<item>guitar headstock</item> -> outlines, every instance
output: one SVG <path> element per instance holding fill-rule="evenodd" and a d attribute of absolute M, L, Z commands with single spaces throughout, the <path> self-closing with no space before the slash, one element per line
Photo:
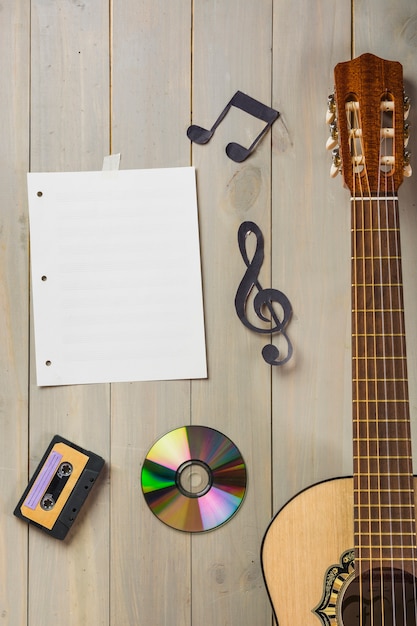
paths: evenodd
<path fill-rule="evenodd" d="M 330 126 L 331 135 L 327 143 L 327 148 L 333 151 L 332 177 L 341 171 L 346 185 L 354 197 L 358 195 L 392 195 L 396 193 L 404 177 L 412 174 L 409 162 L 409 152 L 405 150 L 408 140 L 408 126 L 405 121 L 408 117 L 409 105 L 408 99 L 404 94 L 402 65 L 397 62 L 384 60 L 371 54 L 367 53 L 350 61 L 339 63 L 334 69 L 335 85 L 335 94 L 329 97 L 327 119 Z"/>

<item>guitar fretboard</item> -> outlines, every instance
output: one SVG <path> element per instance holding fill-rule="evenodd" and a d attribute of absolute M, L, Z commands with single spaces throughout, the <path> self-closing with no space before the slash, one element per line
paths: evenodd
<path fill-rule="evenodd" d="M 352 199 L 352 358 L 355 520 L 355 545 L 357 566 L 364 571 L 376 564 L 381 567 L 404 567 L 416 558 L 415 516 L 408 392 L 398 203 L 395 198 L 380 199 Z"/>

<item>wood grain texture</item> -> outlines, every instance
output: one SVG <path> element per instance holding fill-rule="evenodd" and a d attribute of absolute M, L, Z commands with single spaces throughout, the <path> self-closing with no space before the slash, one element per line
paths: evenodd
<path fill-rule="evenodd" d="M 9 626 L 66 625 L 123 626 L 272 626 L 273 617 L 260 566 L 260 542 L 272 516 L 293 494 L 320 480 L 352 472 L 351 415 L 349 195 L 339 179 L 329 180 L 330 158 L 324 147 L 328 132 L 324 122 L 327 96 L 332 90 L 334 65 L 364 51 L 402 62 L 408 93 L 416 101 L 416 9 L 414 0 L 325 1 L 237 0 L 17 0 L 0 3 L 0 43 L 3 84 L 0 103 L 4 132 L 0 168 L 0 297 L 2 342 L 0 348 L 1 509 L 0 540 L 0 622 Z M 25 171 L 98 170 L 108 152 L 121 152 L 121 168 L 188 166 L 196 167 L 208 364 L 208 380 L 38 388 L 35 383 L 33 325 L 29 292 Z M 193 536 L 173 530 L 156 519 L 146 505 L 140 489 L 140 472 L 144 457 L 155 440 L 174 427 L 197 423 L 221 430 L 237 444 L 247 464 L 249 480 L 246 501 L 231 522 L 214 531 Z M 107 460 L 106 470 L 66 542 L 58 543 L 13 517 L 11 512 L 55 431 L 100 454 Z M 266 339 L 244 328 L 235 314 L 234 297 L 245 268 L 237 246 L 237 227 L 247 219 L 257 223 L 265 236 L 265 259 L 259 279 L 262 285 L 283 290 L 295 309 L 288 331 L 295 350 L 292 360 L 282 368 L 269 368 L 260 356 Z M 417 340 L 413 319 L 417 300 L 416 179 L 402 184 L 400 201 L 412 426 L 416 431 L 417 365 L 413 347 Z M 231 111 L 207 146 L 191 145 L 185 134 L 189 123 L 210 126 L 237 89 L 279 110 L 282 115 L 248 161 L 237 165 L 224 154 L 225 145 L 232 140 L 248 145 L 260 129 L 260 122 L 239 110 Z M 293 535 L 282 535 L 290 551 Z M 302 563 L 291 564 L 288 579 Z"/>
<path fill-rule="evenodd" d="M 192 383 L 192 420 L 219 429 L 232 439 L 240 449 L 248 469 L 248 489 L 244 505 L 233 520 L 215 532 L 193 539 L 193 623 L 268 623 L 270 613 L 262 583 L 259 558 L 260 530 L 270 515 L 270 458 L 264 453 L 270 439 L 270 371 L 260 355 L 266 337 L 249 332 L 238 320 L 234 307 L 235 293 L 246 269 L 237 246 L 237 230 L 242 221 L 253 220 L 265 233 L 265 262 L 258 279 L 265 287 L 270 286 L 270 241 L 268 236 L 271 211 L 270 181 L 271 171 L 270 135 L 263 141 L 250 159 L 240 165 L 227 158 L 224 147 L 233 140 L 248 147 L 258 131 L 259 121 L 235 109 L 230 111 L 211 141 L 211 149 L 193 144 L 193 159 L 198 175 L 206 329 L 209 365 L 209 380 Z M 271 106 L 271 29 L 272 3 L 268 0 L 244 5 L 238 0 L 225 3 L 220 0 L 213 3 L 197 3 L 194 10 L 193 105 L 193 122 L 209 128 L 226 104 L 238 89 Z"/>
<path fill-rule="evenodd" d="M 175 530 L 158 521 L 148 508 L 141 492 L 140 473 L 144 458 L 155 441 L 171 429 L 191 423 L 190 381 L 170 381 L 166 382 L 120 384 L 112 385 L 111 510 L 111 624 L 169 624 L 175 626 L 191 625 L 191 544 L 189 535 Z M 190 166 L 190 150 L 185 130 L 189 117 L 191 86 L 191 9 L 189 1 L 177 0 L 167 3 L 162 0 L 131 0 L 113 5 L 112 117 L 112 143 L 114 152 L 120 152 L 122 168 Z M 165 323 L 169 324 L 169 301 Z"/>
<path fill-rule="evenodd" d="M 272 191 L 273 195 L 272 252 L 273 283 L 288 295 L 293 305 L 293 318 L 287 330 L 294 344 L 294 358 L 283 371 L 273 372 L 273 493 L 275 510 L 296 493 L 312 483 L 332 477 L 351 473 L 352 454 L 351 449 L 350 310 L 350 206 L 341 179 L 331 180 L 329 174 L 331 159 L 324 147 L 328 134 L 325 119 L 327 97 L 334 89 L 333 69 L 337 62 L 350 58 L 350 3 L 331 5 L 319 0 L 299 8 L 295 14 L 288 12 L 285 3 L 279 3 L 274 13 L 274 103 L 282 113 L 282 121 L 274 127 Z"/>
<path fill-rule="evenodd" d="M 2 149 L 0 155 L 0 432 L 0 620 L 5 624 L 25 624 L 27 609 L 27 528 L 16 524 L 10 513 L 27 482 L 28 464 L 27 458 L 28 442 L 28 313 L 29 301 L 28 278 L 28 233 L 25 182 L 29 161 L 29 3 L 25 0 L 6 4 L 1 12 L 0 63 L 2 82 L 0 97 L 0 109 L 2 117 Z"/>
<path fill-rule="evenodd" d="M 109 152 L 109 17 L 107 0 L 92 3 L 59 1 L 55 2 L 32 1 L 31 21 L 31 171 L 69 171 L 101 169 L 103 158 Z M 28 606 L 29 623 L 53 624 L 59 621 L 63 626 L 86 623 L 101 625 L 109 623 L 109 494 L 107 485 L 108 467 L 90 497 L 88 516 L 82 511 L 70 536 L 63 542 L 54 542 L 47 536 L 32 530 L 29 535 Z M 109 459 L 110 454 L 110 385 L 89 385 L 43 388 L 36 387 L 34 367 L 34 349 L 31 343 L 30 432 L 30 474 L 34 471 L 52 436 L 57 433 Z"/>
<path fill-rule="evenodd" d="M 267 531 L 262 548 L 263 566 L 267 586 L 279 625 L 302 624 L 306 626 L 313 626 L 319 624 L 318 617 L 311 612 L 320 602 L 323 593 L 326 571 L 330 566 L 339 564 L 341 555 L 354 547 L 353 528 L 353 484 L 350 478 L 329 480 L 308 488 L 289 501 L 272 521 Z M 309 581 L 303 588 L 303 593 L 299 593 L 299 585 L 303 586 L 303 580 Z"/>

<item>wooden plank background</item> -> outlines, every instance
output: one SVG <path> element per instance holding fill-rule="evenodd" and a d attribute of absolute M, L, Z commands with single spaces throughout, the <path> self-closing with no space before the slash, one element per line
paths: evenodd
<path fill-rule="evenodd" d="M 260 544 L 272 514 L 299 490 L 319 480 L 351 473 L 349 197 L 341 182 L 329 179 L 330 158 L 324 147 L 328 132 L 324 122 L 327 96 L 333 89 L 333 65 L 366 51 L 403 63 L 407 93 L 417 102 L 417 12 L 415 0 L 309 0 L 35 0 L 4 0 L 0 5 L 0 41 L 2 146 L 0 163 L 0 623 L 9 626 L 110 626 L 271 626 L 273 618 L 260 568 Z M 195 165 L 197 179 L 208 364 L 208 380 L 91 385 L 42 388 L 36 387 L 30 296 L 26 172 L 100 170 L 104 155 L 120 151 L 122 169 Z M 145 454 L 154 441 L 173 428 L 196 423 L 216 428 L 231 438 L 242 452 L 248 468 L 247 498 L 232 521 L 211 532 L 193 535 L 176 531 L 157 521 L 141 495 L 140 472 Z M 100 454 L 107 460 L 106 469 L 66 542 L 57 542 L 13 517 L 12 511 L 55 431 Z M 286 366 L 271 369 L 260 357 L 265 338 L 246 329 L 236 317 L 233 296 L 246 268 L 237 247 L 237 229 L 244 220 L 256 221 L 265 235 L 265 262 L 259 279 L 263 286 L 281 289 L 292 302 L 294 313 L 288 330 L 295 354 Z M 417 305 L 417 178 L 406 181 L 400 191 L 412 426 L 417 436 L 417 329 L 414 322 Z M 250 144 L 259 127 L 255 119 L 233 109 L 207 146 L 190 145 L 185 132 L 191 122 L 209 127 L 238 88 L 280 111 L 280 118 L 252 156 L 241 165 L 228 159 L 223 149 L 230 140 Z"/>

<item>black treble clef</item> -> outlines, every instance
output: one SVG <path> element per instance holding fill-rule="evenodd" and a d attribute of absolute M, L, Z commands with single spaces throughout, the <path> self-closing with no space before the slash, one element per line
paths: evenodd
<path fill-rule="evenodd" d="M 266 345 L 262 350 L 262 356 L 269 365 L 283 365 L 291 358 L 293 351 L 292 345 L 285 331 L 292 314 L 292 306 L 286 295 L 279 290 L 271 288 L 263 289 L 258 280 L 258 276 L 264 259 L 264 240 L 261 230 L 254 222 L 246 221 L 241 224 L 238 231 L 238 241 L 239 249 L 247 269 L 238 287 L 235 298 L 235 306 L 238 317 L 245 326 L 251 330 L 259 333 L 271 335 L 275 333 L 281 333 L 287 341 L 287 355 L 282 358 L 277 347 L 271 343 Z M 258 318 L 264 322 L 273 322 L 272 326 L 266 328 L 258 327 L 251 323 L 246 314 L 246 304 L 253 287 L 257 288 L 258 292 L 253 300 L 253 307 Z M 257 244 L 252 260 L 249 259 L 246 248 L 246 239 L 251 232 L 256 236 Z M 278 303 L 282 309 L 283 315 L 281 320 L 279 318 L 273 306 L 274 302 Z M 270 317 L 263 315 L 266 309 Z"/>

